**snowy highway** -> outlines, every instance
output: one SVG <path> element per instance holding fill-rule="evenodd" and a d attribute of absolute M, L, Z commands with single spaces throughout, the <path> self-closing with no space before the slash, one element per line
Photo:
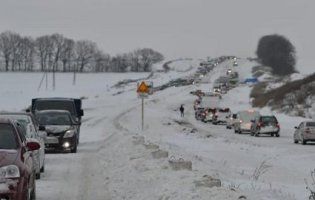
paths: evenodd
<path fill-rule="evenodd" d="M 16 104 L 0 108 L 17 110 L 25 108 L 33 96 L 69 96 L 84 97 L 83 104 L 85 114 L 81 128 L 81 141 L 76 154 L 46 154 L 46 168 L 41 179 L 37 181 L 37 200 L 85 200 L 89 199 L 98 200 L 141 200 L 156 199 L 160 200 L 207 199 L 237 199 L 243 195 L 248 199 L 296 199 L 301 200 L 307 198 L 308 194 L 304 180 L 309 178 L 310 172 L 315 166 L 314 153 L 314 145 L 301 145 L 293 144 L 293 137 L 294 126 L 304 119 L 275 113 L 280 122 L 281 129 L 280 138 L 263 136 L 259 137 L 252 137 L 246 134 L 239 135 L 221 125 L 206 124 L 195 120 L 194 116 L 193 103 L 196 97 L 188 93 L 196 89 L 207 89 L 212 88 L 212 82 L 229 68 L 230 63 L 224 63 L 215 68 L 208 78 L 210 82 L 204 84 L 170 88 L 157 92 L 145 100 L 145 129 L 141 132 L 141 101 L 137 97 L 135 90 L 137 83 L 132 83 L 120 88 L 110 87 L 122 79 L 147 77 L 147 74 L 81 74 L 77 79 L 81 81 L 76 87 L 68 83 L 70 74 L 58 74 L 59 81 L 66 87 L 60 87 L 55 91 L 33 91 L 34 86 L 39 82 L 35 81 L 28 81 L 23 92 L 11 92 L 4 89 L 6 96 L 2 100 L 9 102 L 12 97 L 19 99 Z M 249 98 L 250 86 L 239 86 L 223 96 L 222 103 L 226 103 L 233 112 L 243 109 L 250 108 Z M 196 65 L 193 61 L 186 61 L 187 68 L 195 67 L 187 71 L 154 74 L 151 81 L 158 85 L 175 78 L 187 76 L 194 72 Z M 182 170 L 176 171 L 169 167 L 169 157 L 180 158 L 192 162 L 192 170 Z M 223 187 L 200 187 L 196 183 L 203 179 L 205 175 L 220 179 Z M 158 148 L 168 152 L 168 158 L 154 159 L 151 154 L 155 149 L 149 149 L 149 144 L 158 145 Z M 239 74 L 246 76 L 250 71 L 253 63 L 242 59 Z M 186 107 L 185 117 L 181 118 L 178 109 L 182 103 Z M 28 74 L 25 79 L 30 80 L 34 79 L 34 74 Z M 12 90 L 19 91 L 20 85 L 12 85 Z M 0 75 L 2 81 L 10 76 Z M 263 169 L 259 174 L 255 173 L 259 167 Z M 271 112 L 267 108 L 260 112 Z M 178 63 L 180 67 L 185 63 Z"/>

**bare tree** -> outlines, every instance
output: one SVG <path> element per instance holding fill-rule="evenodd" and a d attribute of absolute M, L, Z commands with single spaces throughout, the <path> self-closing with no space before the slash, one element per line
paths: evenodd
<path fill-rule="evenodd" d="M 85 68 L 91 61 L 95 52 L 97 51 L 97 47 L 95 43 L 87 40 L 81 40 L 77 42 L 75 47 L 76 53 L 76 58 L 78 67 L 80 72 L 83 72 Z"/>
<path fill-rule="evenodd" d="M 32 71 L 34 66 L 34 58 L 35 48 L 35 44 L 34 40 L 30 37 L 24 37 L 20 39 L 19 53 L 17 61 L 19 71 L 23 70 L 22 69 L 22 67 L 24 71 Z"/>
<path fill-rule="evenodd" d="M 0 34 L 0 49 L 4 58 L 5 62 L 5 71 L 9 71 L 9 64 L 13 57 L 13 61 L 15 61 L 19 35 L 15 33 L 8 31 L 7 31 Z M 12 65 L 12 70 L 14 70 L 15 65 Z M 11 63 L 14 64 L 14 63 L 15 62 Z"/>
<path fill-rule="evenodd" d="M 35 42 L 36 46 L 37 54 L 39 58 L 39 60 L 41 71 L 49 71 L 50 65 L 51 65 L 50 63 L 52 55 L 53 45 L 50 36 L 46 35 L 44 36 L 38 37 Z"/>
<path fill-rule="evenodd" d="M 75 54 L 74 50 L 75 44 L 74 40 L 66 38 L 65 38 L 62 46 L 61 55 L 60 53 L 61 58 L 60 58 L 62 62 L 63 72 L 70 71 L 71 71 L 71 63 L 73 63 L 74 58 Z"/>

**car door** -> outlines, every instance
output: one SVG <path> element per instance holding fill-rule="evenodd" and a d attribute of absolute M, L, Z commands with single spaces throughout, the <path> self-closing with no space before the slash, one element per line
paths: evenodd
<path fill-rule="evenodd" d="M 35 174 L 32 172 L 35 172 L 35 168 L 33 162 L 32 152 L 28 150 L 26 146 L 27 142 L 27 140 L 24 133 L 25 129 L 23 129 L 22 125 L 18 123 L 15 123 L 16 129 L 17 127 L 17 132 L 21 140 L 22 145 L 21 150 L 22 148 L 22 154 L 24 162 L 25 165 L 29 174 L 31 174 L 32 178 L 31 176 L 32 179 Z"/>
<path fill-rule="evenodd" d="M 303 122 L 301 123 L 300 123 L 298 127 L 297 126 L 294 132 L 294 139 L 301 140 L 300 131 L 301 133 L 300 129 L 302 126 Z"/>

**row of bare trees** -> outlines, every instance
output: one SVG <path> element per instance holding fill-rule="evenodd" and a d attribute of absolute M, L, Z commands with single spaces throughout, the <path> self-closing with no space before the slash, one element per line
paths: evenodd
<path fill-rule="evenodd" d="M 99 49 L 96 43 L 88 40 L 81 40 L 77 41 L 67 38 L 60 34 L 44 35 L 35 39 L 31 37 L 25 37 L 13 32 L 8 31 L 0 33 L 0 71 L 50 71 L 71 72 L 75 71 L 80 72 L 128 72 L 126 71 L 140 72 L 151 71 L 152 65 L 156 63 L 161 62 L 164 58 L 162 54 L 149 48 L 137 49 L 132 52 L 113 56 L 113 57 Z"/>

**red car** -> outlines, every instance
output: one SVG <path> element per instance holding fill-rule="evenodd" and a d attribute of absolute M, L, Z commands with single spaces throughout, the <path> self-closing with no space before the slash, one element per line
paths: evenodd
<path fill-rule="evenodd" d="M 40 147 L 39 143 L 35 142 L 27 142 L 25 137 L 22 133 L 22 126 L 16 122 L 9 119 L 4 118 L 0 118 L 0 199 L 17 200 L 36 200 L 35 169 L 33 165 L 33 160 L 31 156 L 31 151 L 38 150 Z"/>

